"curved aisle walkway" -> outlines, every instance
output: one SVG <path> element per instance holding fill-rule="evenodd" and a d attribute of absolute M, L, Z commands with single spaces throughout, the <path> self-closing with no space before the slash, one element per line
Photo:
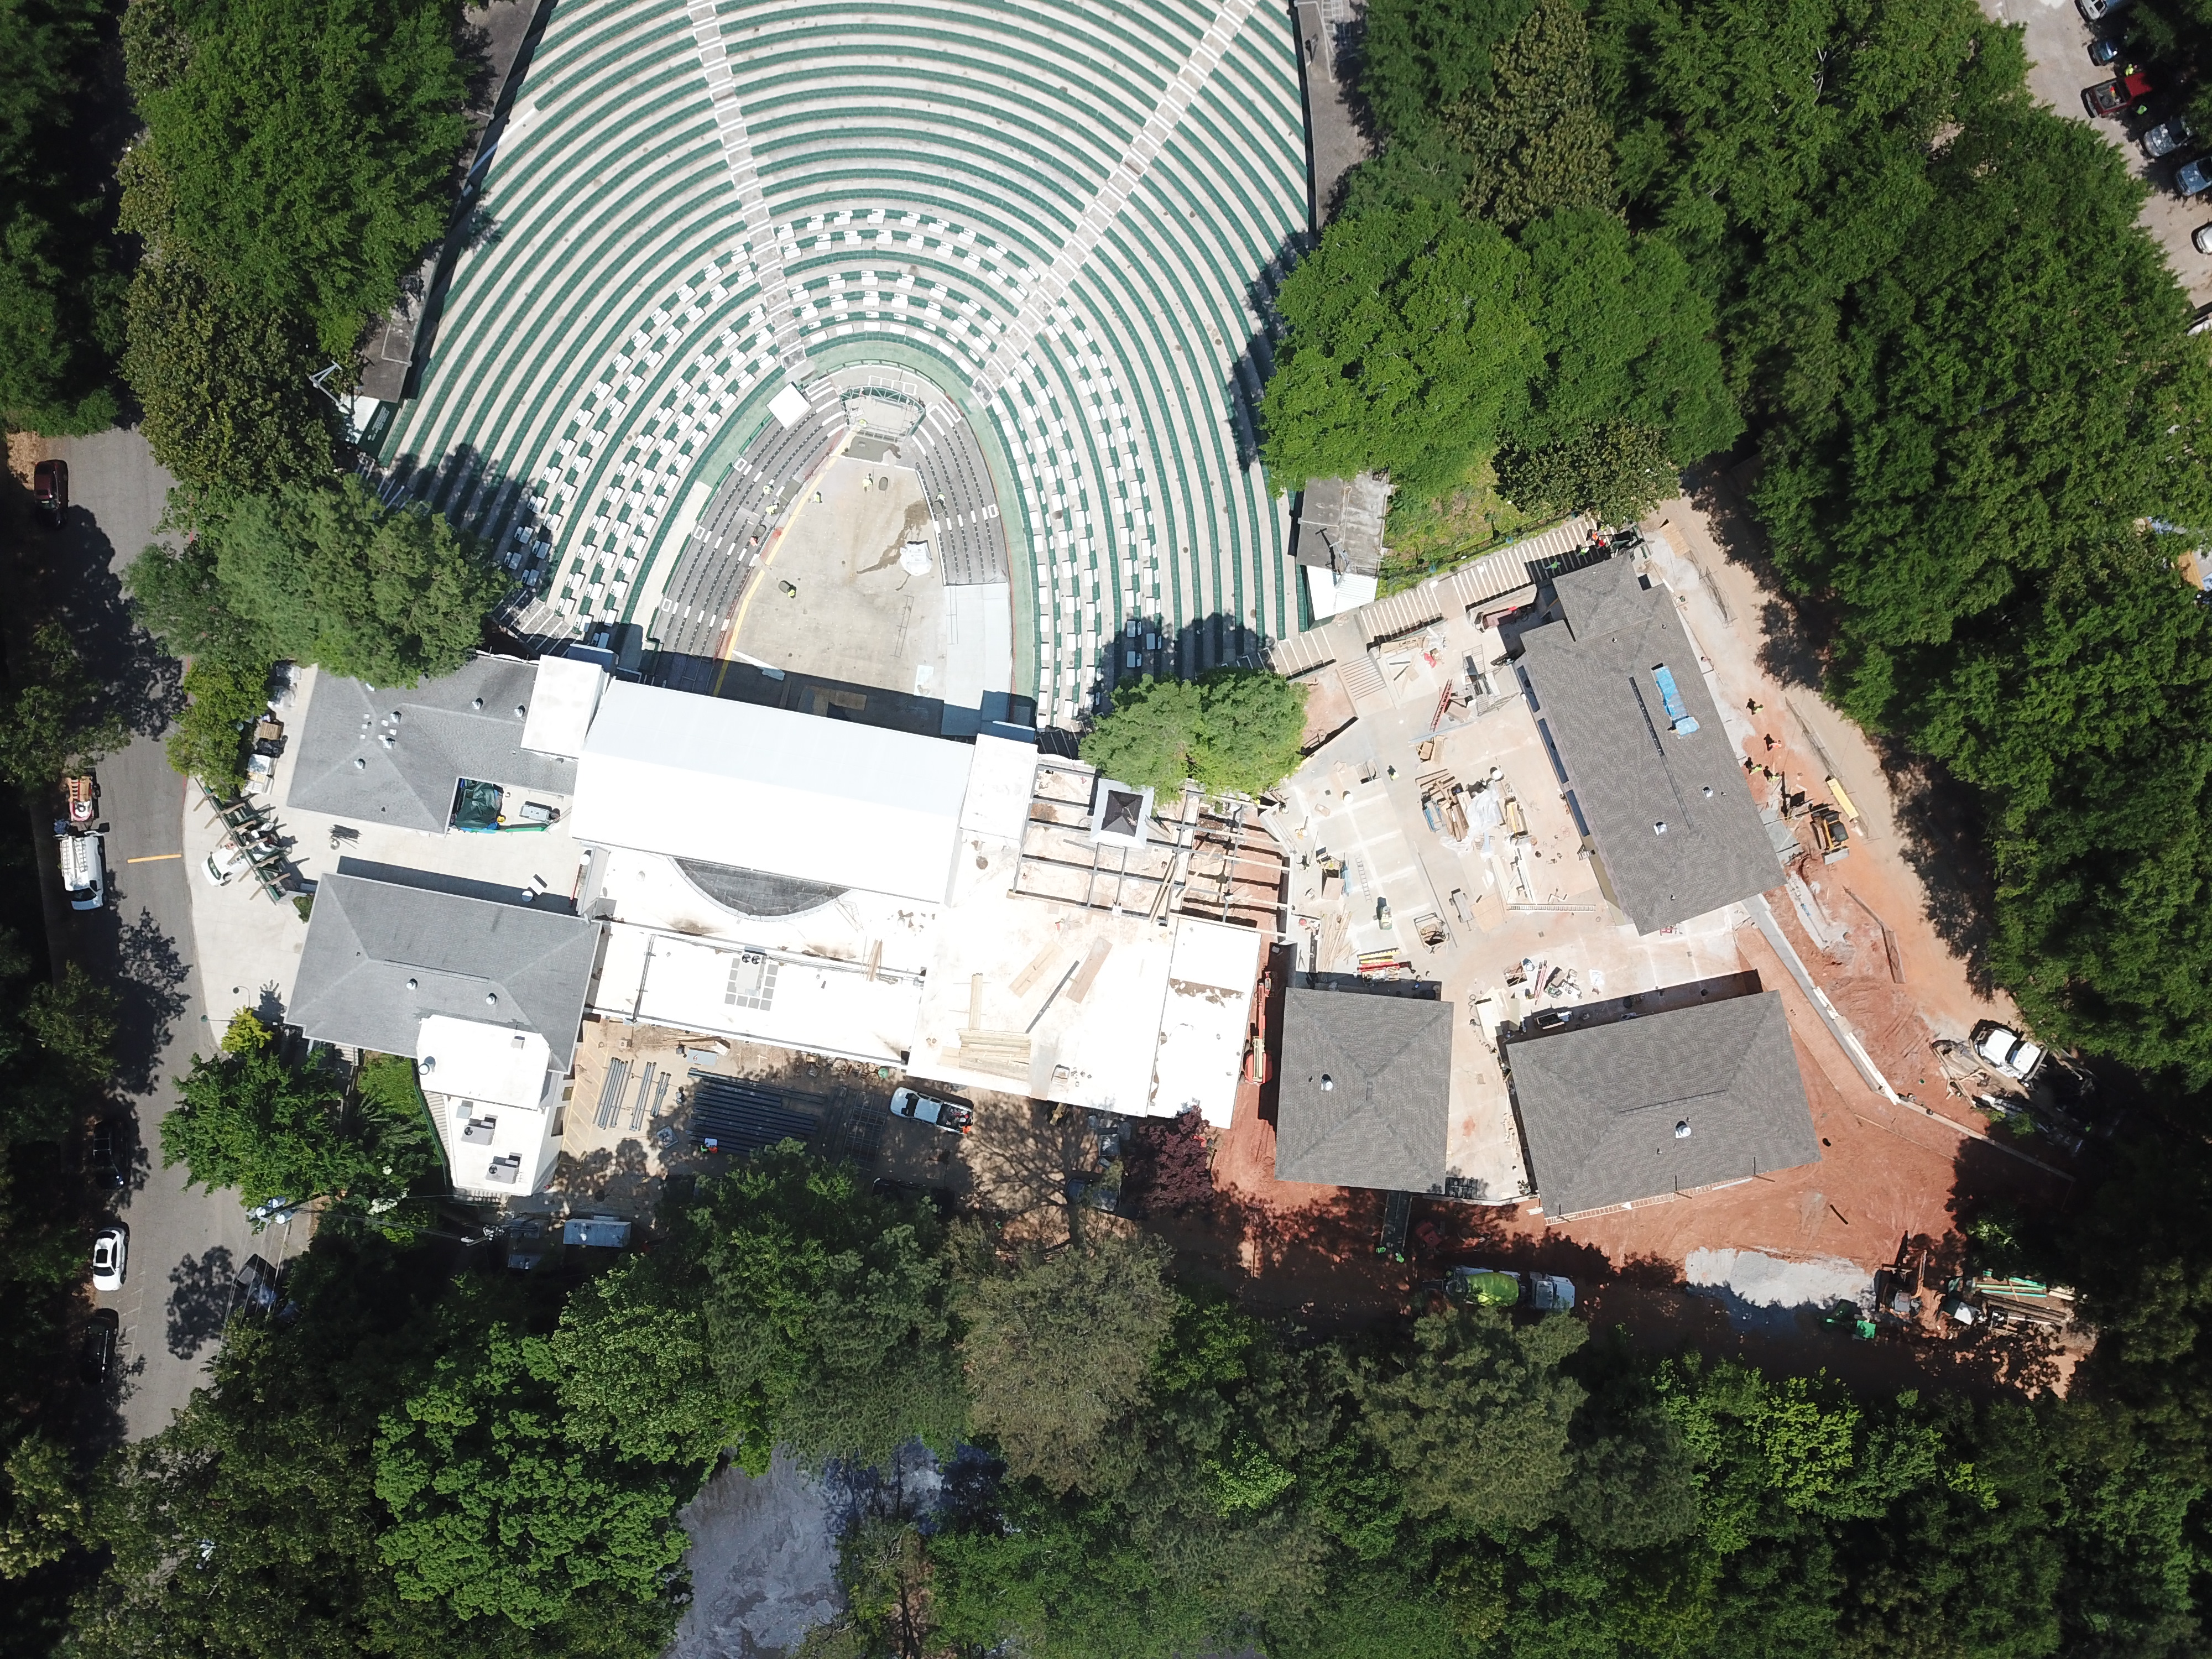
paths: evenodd
<path fill-rule="evenodd" d="M 459 256 L 416 401 L 399 410 L 380 453 L 386 492 L 429 500 L 487 536 L 526 585 L 510 619 L 520 632 L 556 639 L 625 619 L 652 622 L 677 592 L 694 629 L 721 584 L 667 565 L 723 559 L 731 461 L 769 422 L 767 402 L 788 382 L 816 386 L 826 361 L 920 363 L 978 413 L 972 474 L 1011 481 L 1002 524 L 1042 719 L 1072 724 L 1128 672 L 1200 672 L 1297 629 L 1285 509 L 1255 460 L 1251 404 L 1268 364 L 1271 297 L 1309 222 L 1297 38 L 1287 11 L 1256 0 L 913 0 L 899 7 L 831 0 L 561 0 L 484 176 L 482 210 L 492 230 Z"/>

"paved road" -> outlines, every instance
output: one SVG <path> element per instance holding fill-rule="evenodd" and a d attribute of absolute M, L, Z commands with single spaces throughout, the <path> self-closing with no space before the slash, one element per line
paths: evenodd
<path fill-rule="evenodd" d="M 2081 95 L 2083 88 L 2112 77 L 2113 70 L 2092 64 L 2087 52 L 2092 33 L 2070 0 L 1980 0 L 1986 16 L 2023 26 L 2030 64 L 2029 85 L 2035 94 L 2061 113 L 2087 122 Z M 2197 252 L 2191 242 L 2191 231 L 2212 220 L 2212 203 L 2202 197 L 2187 203 L 2172 193 L 2173 167 L 2195 151 L 2188 149 L 2157 162 L 2149 161 L 2130 136 L 2135 129 L 2112 120 L 2100 120 L 2093 126 L 2129 157 L 2130 172 L 2150 183 L 2152 191 L 2140 221 L 2166 252 L 2168 262 L 2197 305 L 2212 301 L 2212 257 Z M 2152 112 L 2143 125 L 2154 125 L 2179 109 L 2180 100 L 2162 92 L 2151 99 Z M 2114 33 L 2124 21 L 2124 11 L 2101 27 Z"/>
<path fill-rule="evenodd" d="M 161 1169 L 157 1125 L 196 1044 L 205 1042 L 207 1008 L 192 962 L 189 873 L 183 860 L 159 858 L 179 851 L 185 782 L 169 768 L 158 734 L 179 701 L 178 666 L 131 627 L 117 575 L 152 538 L 170 482 L 136 433 L 115 431 L 85 439 L 49 441 L 49 451 L 69 461 L 73 507 L 67 527 L 40 547 L 50 597 L 59 605 L 92 670 L 118 699 L 138 736 L 98 768 L 107 839 L 110 903 L 102 913 L 66 912 L 64 950 L 116 986 L 122 999 L 120 1094 L 134 1123 L 125 1139 L 134 1167 L 120 1212 L 130 1231 L 129 1272 L 123 1291 L 99 1298 L 121 1313 L 125 1383 L 120 1407 L 125 1431 L 133 1439 L 155 1433 L 188 1399 L 216 1344 L 234 1270 L 256 1249 L 275 1259 L 270 1241 L 253 1240 L 235 1194 L 185 1191 L 181 1170 Z"/>

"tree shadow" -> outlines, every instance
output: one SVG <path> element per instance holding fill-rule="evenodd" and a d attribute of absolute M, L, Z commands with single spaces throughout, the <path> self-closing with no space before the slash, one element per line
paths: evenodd
<path fill-rule="evenodd" d="M 1757 522 L 1747 498 L 1758 471 L 1755 460 L 1730 467 L 1728 458 L 1721 457 L 1684 471 L 1684 494 L 1702 515 L 1725 559 L 1747 572 L 1759 586 L 1759 669 L 1782 684 L 1818 691 L 1825 685 L 1829 661 L 1827 641 L 1834 637 L 1837 617 L 1832 605 L 1791 589 L 1774 563 L 1766 536 Z M 1726 621 L 1736 623 L 1724 597 L 1709 581 L 1706 586 Z"/>
<path fill-rule="evenodd" d="M 143 908 L 136 921 L 122 926 L 116 939 L 118 1030 L 116 1042 L 117 1086 L 126 1094 L 141 1097 L 153 1092 L 160 1081 L 155 1073 L 177 1021 L 188 1006 L 189 966 L 179 956 L 175 943 Z"/>
<path fill-rule="evenodd" d="M 1894 740 L 1878 739 L 1876 745 L 1894 803 L 1894 820 L 1903 854 L 1918 878 L 1925 896 L 1924 914 L 1935 931 L 1962 963 L 1975 994 L 1987 999 L 1996 989 L 1987 960 L 1995 897 L 1994 874 L 1987 854 L 1987 828 L 1978 794 L 1937 764 L 1911 756 Z"/>
<path fill-rule="evenodd" d="M 230 1251 L 223 1245 L 210 1246 L 198 1260 L 185 1255 L 168 1274 L 170 1291 L 167 1305 L 167 1343 L 172 1356 L 190 1360 L 222 1334 L 230 1311 L 234 1291 L 235 1273 Z"/>
<path fill-rule="evenodd" d="M 39 588 L 54 620 L 65 629 L 98 690 L 90 712 L 96 718 L 113 714 L 134 734 L 158 737 L 165 732 L 185 704 L 181 685 L 183 665 L 138 623 L 130 606 L 117 562 L 123 554 L 89 509 L 76 505 L 61 532 L 43 538 L 28 550 L 39 567 Z"/>

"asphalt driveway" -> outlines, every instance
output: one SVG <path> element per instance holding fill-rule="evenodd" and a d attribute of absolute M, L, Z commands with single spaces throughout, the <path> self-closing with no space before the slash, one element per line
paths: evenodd
<path fill-rule="evenodd" d="M 171 481 L 136 432 L 112 431 L 85 439 L 46 440 L 46 451 L 69 462 L 72 505 L 66 526 L 27 550 L 89 667 L 131 724 L 133 741 L 97 767 L 109 873 L 109 903 L 100 912 L 49 911 L 62 919 L 56 949 L 118 989 L 122 1007 L 118 1097 L 130 1182 L 117 1208 L 129 1231 L 129 1271 L 122 1291 L 97 1297 L 121 1315 L 121 1425 L 134 1440 L 157 1432 L 187 1400 L 219 1342 L 234 1272 L 256 1249 L 275 1261 L 277 1238 L 255 1239 L 235 1194 L 185 1190 L 182 1169 L 161 1169 L 157 1127 L 195 1048 L 209 1043 L 208 1008 L 193 962 L 190 873 L 180 853 L 186 781 L 168 767 L 160 736 L 181 701 L 179 665 L 131 623 L 118 574 L 154 537 Z"/>

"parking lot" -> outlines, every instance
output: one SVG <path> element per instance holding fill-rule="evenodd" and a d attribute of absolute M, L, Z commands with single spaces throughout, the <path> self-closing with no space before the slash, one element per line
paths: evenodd
<path fill-rule="evenodd" d="M 2203 138 L 2155 161 L 2148 158 L 2135 136 L 2179 112 L 2191 89 L 2154 85 L 2147 117 L 2134 123 L 2109 118 L 2093 122 L 2094 129 L 2127 155 L 2130 171 L 2151 186 L 2139 220 L 2166 251 L 2169 263 L 2197 306 L 2212 303 L 2212 257 L 2197 252 L 2191 242 L 2191 232 L 2212 221 L 2212 192 L 2185 202 L 2173 193 L 2172 179 L 2177 164 L 2205 150 Z M 2124 8 L 2093 32 L 2070 0 L 1983 0 L 1984 13 L 1996 21 L 2023 26 L 2029 64 L 2028 83 L 2038 96 L 2063 115 L 2089 122 L 2081 98 L 2083 89 L 2112 77 L 2127 60 L 2102 68 L 2092 62 L 2087 51 L 2096 33 L 2118 38 L 2126 20 Z"/>

